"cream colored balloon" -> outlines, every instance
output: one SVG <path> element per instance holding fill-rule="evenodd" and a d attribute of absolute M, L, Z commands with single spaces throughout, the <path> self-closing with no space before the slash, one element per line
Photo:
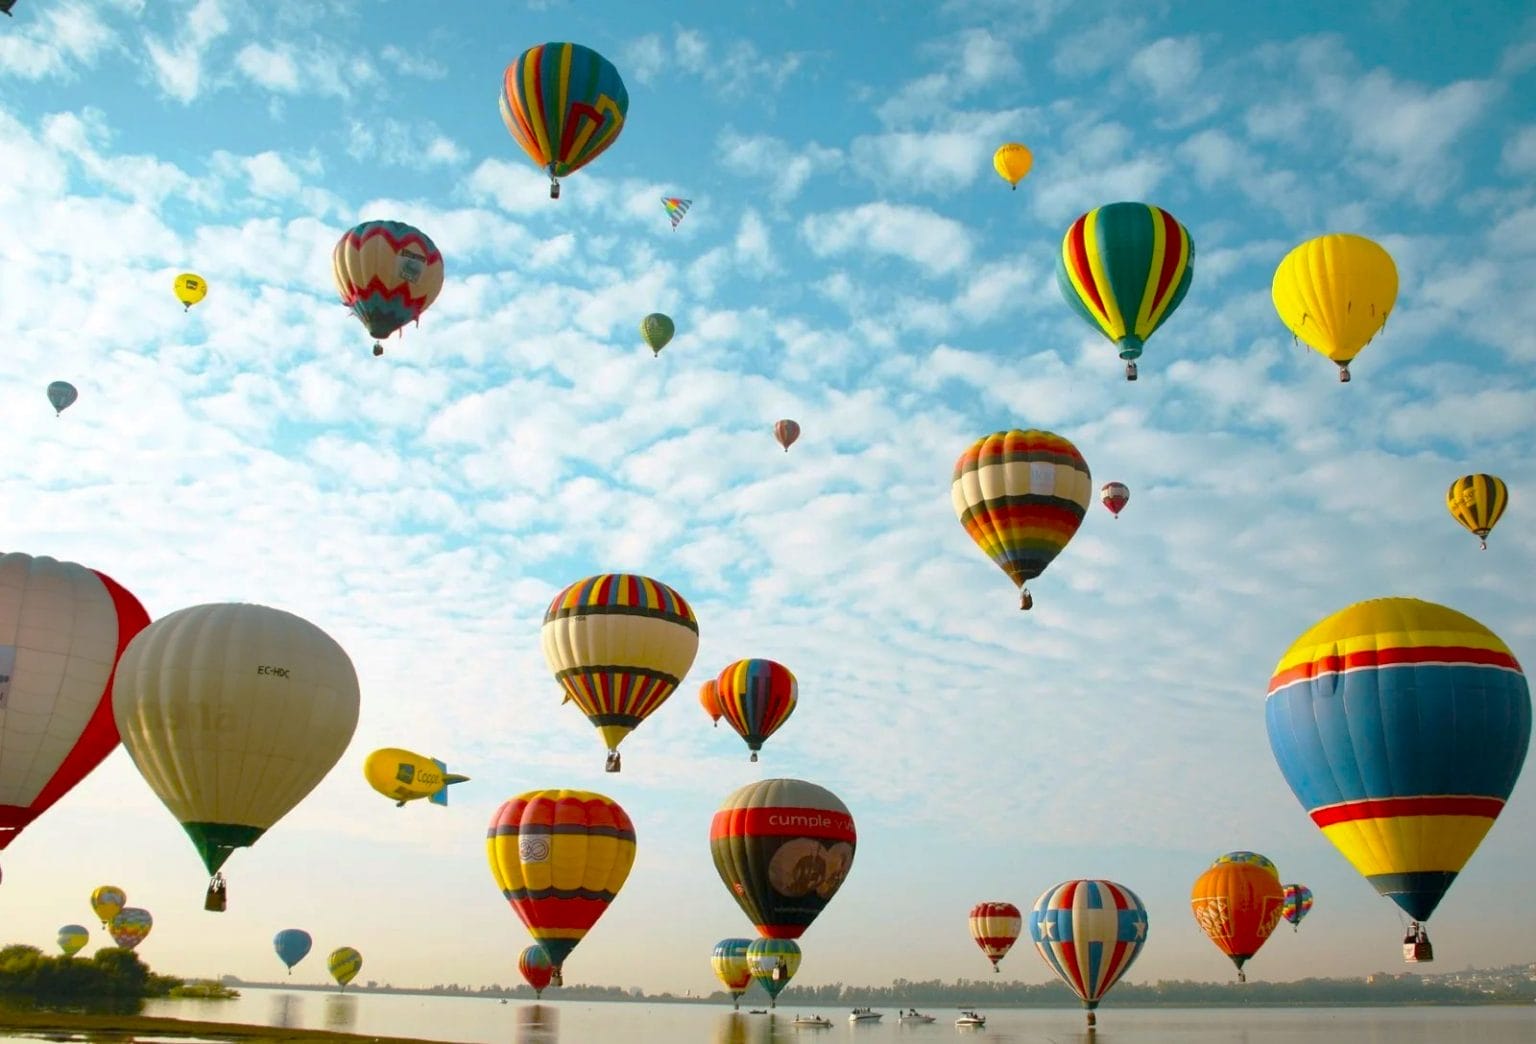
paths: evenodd
<path fill-rule="evenodd" d="M 359 712 L 359 689 L 355 670 L 345 651 L 322 629 L 294 614 L 260 605 L 219 602 L 186 608 L 155 621 L 131 642 L 120 660 L 112 708 L 124 744 L 144 779 L 191 835 L 211 873 L 215 874 L 234 848 L 248 846 L 305 797 L 335 765 L 354 734 Z"/>

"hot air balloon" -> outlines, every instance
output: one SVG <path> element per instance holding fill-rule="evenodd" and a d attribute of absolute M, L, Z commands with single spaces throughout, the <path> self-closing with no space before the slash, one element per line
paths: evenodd
<path fill-rule="evenodd" d="M 1358 603 L 1325 618 L 1299 637 L 1278 663 L 1269 684 L 1264 713 L 1271 747 L 1285 780 L 1314 823 L 1368 881 L 1412 918 L 1410 959 L 1429 959 L 1428 939 L 1420 931 L 1504 807 L 1523 766 L 1530 739 L 1532 712 L 1528 684 L 1519 664 L 1504 642 L 1478 621 L 1445 606 L 1410 598 L 1381 598 Z"/>
<path fill-rule="evenodd" d="M 504 802 L 493 815 L 487 834 L 487 852 L 493 877 L 513 909 L 552 961 L 551 984 L 561 987 L 563 963 L 616 896 L 628 875 L 635 856 L 635 832 L 629 817 L 617 803 L 600 794 L 581 790 L 548 789 L 530 791 Z"/>
<path fill-rule="evenodd" d="M 200 276 L 194 273 L 182 273 L 175 277 L 173 288 L 176 297 L 184 306 L 184 311 L 189 310 L 191 306 L 203 300 L 207 292 L 207 285 L 205 280 Z"/>
<path fill-rule="evenodd" d="M 1481 473 L 1461 477 L 1451 484 L 1446 495 L 1447 508 L 1453 518 L 1480 539 L 1481 549 L 1486 550 L 1486 539 L 1499 520 L 1508 505 L 1508 492 L 1506 484 L 1496 476 Z"/>
<path fill-rule="evenodd" d="M 662 202 L 671 221 L 672 228 L 675 230 L 691 206 L 691 200 L 674 197 L 662 197 Z"/>
<path fill-rule="evenodd" d="M 784 665 L 765 659 L 742 659 L 729 665 L 717 676 L 715 692 L 721 714 L 732 728 L 745 740 L 751 752 L 750 761 L 756 762 L 762 745 L 793 713 L 798 701 L 798 685 L 794 674 Z"/>
<path fill-rule="evenodd" d="M 1291 250 L 1277 268 L 1272 283 L 1272 298 L 1278 315 L 1294 336 L 1338 365 L 1340 382 L 1350 381 L 1349 364 L 1384 326 L 1398 295 L 1398 276 L 1395 264 L 1386 250 L 1370 239 L 1350 234 L 1326 234 L 1301 244 Z"/>
<path fill-rule="evenodd" d="M 639 325 L 643 339 L 653 352 L 653 358 L 659 356 L 659 352 L 670 342 L 675 332 L 674 321 L 668 316 L 661 313 L 651 313 L 644 317 Z"/>
<path fill-rule="evenodd" d="M 64 381 L 53 381 L 47 387 L 46 394 L 49 401 L 56 411 L 56 416 L 61 415 L 62 411 L 74 403 L 78 397 L 78 391 L 71 383 Z"/>
<path fill-rule="evenodd" d="M 1186 294 L 1193 276 L 1194 246 L 1188 230 L 1166 211 L 1141 202 L 1117 202 L 1084 213 L 1067 229 L 1057 266 L 1057 283 L 1069 306 L 1118 347 L 1120 358 L 1126 362 L 1126 380 L 1137 380 L 1136 360 L 1142 354 L 1144 343 L 1173 314 Z"/>
<path fill-rule="evenodd" d="M 133 950 L 147 937 L 153 925 L 153 918 L 147 910 L 134 907 L 126 907 L 115 916 L 109 926 L 109 931 L 117 946 L 126 950 Z"/>
<path fill-rule="evenodd" d="M 444 257 L 425 233 L 403 222 L 382 220 L 363 222 L 343 234 L 333 250 L 333 276 L 342 304 L 352 311 L 376 340 L 372 350 L 375 357 L 384 354 L 381 341 L 413 321 L 419 323 L 420 315 L 437 299 L 444 282 Z"/>
<path fill-rule="evenodd" d="M 732 997 L 734 1009 L 739 1009 L 739 1000 L 752 981 L 752 971 L 746 958 L 751 940 L 744 938 L 728 938 L 716 943 L 712 953 L 711 962 L 714 973 Z"/>
<path fill-rule="evenodd" d="M 334 950 L 329 954 L 327 962 L 328 971 L 342 989 L 356 978 L 362 966 L 362 957 L 359 951 L 349 946 L 343 946 Z"/>
<path fill-rule="evenodd" d="M 956 515 L 972 539 L 1020 588 L 1020 609 L 1029 609 L 1034 604 L 1026 582 L 1039 576 L 1069 542 L 1083 520 L 1091 493 L 1091 476 L 1088 465 L 1074 445 L 1063 437 L 1047 431 L 1015 429 L 978 438 L 956 461 L 952 483 L 952 502 Z"/>
<path fill-rule="evenodd" d="M 553 974 L 554 967 L 549 955 L 540 944 L 534 943 L 525 948 L 519 955 L 518 966 L 520 972 L 525 980 L 535 992 L 536 999 L 542 998 L 542 990 L 549 985 Z"/>
<path fill-rule="evenodd" d="M 308 954 L 312 947 L 312 939 L 309 933 L 300 929 L 284 929 L 275 934 L 273 942 L 275 952 L 291 973 L 292 968 Z"/>
<path fill-rule="evenodd" d="M 1303 884 L 1288 884 L 1283 886 L 1283 895 L 1282 916 L 1293 925 L 1293 930 L 1298 927 L 1301 921 L 1313 907 L 1314 900 L 1312 891 Z"/>
<path fill-rule="evenodd" d="M 425 798 L 432 804 L 447 806 L 447 787 L 456 783 L 467 781 L 468 777 L 458 774 L 448 773 L 444 762 L 398 748 L 382 748 L 369 754 L 364 764 L 364 777 L 374 790 L 396 802 L 398 808 L 409 801 Z"/>
<path fill-rule="evenodd" d="M 714 864 L 726 888 L 762 936 L 774 939 L 798 939 L 835 895 L 851 868 L 857 842 L 853 818 L 841 800 L 823 787 L 798 779 L 770 779 L 748 784 L 729 795 L 713 817 L 710 829 L 710 846 Z"/>
<path fill-rule="evenodd" d="M 102 885 L 93 891 L 91 897 L 92 908 L 104 928 L 108 927 L 111 921 L 126 905 L 126 896 L 122 889 L 109 885 Z"/>
<path fill-rule="evenodd" d="M 999 972 L 998 963 L 1010 949 L 1022 931 L 1022 915 L 1014 904 L 1006 902 L 980 902 L 969 913 L 969 925 L 971 936 L 992 964 L 995 973 Z"/>
<path fill-rule="evenodd" d="M 530 47 L 505 69 L 498 103 L 504 124 L 529 157 L 550 176 L 550 198 L 559 199 L 561 178 L 589 164 L 616 141 L 624 126 L 629 100 L 625 86 L 616 68 L 600 54 L 578 43 L 552 42 Z"/>
<path fill-rule="evenodd" d="M 785 452 L 798 440 L 801 432 L 800 426 L 796 421 L 788 419 L 781 419 L 774 424 L 774 433 L 776 441 L 782 446 Z"/>
<path fill-rule="evenodd" d="M 710 678 L 701 684 L 699 696 L 701 705 L 716 727 L 722 714 L 722 710 L 718 699 L 716 679 Z"/>
<path fill-rule="evenodd" d="M 776 1007 L 776 998 L 789 983 L 801 964 L 801 950 L 797 943 L 790 939 L 778 938 L 758 938 L 752 940 L 747 947 L 746 957 L 752 978 L 758 981 L 770 996 L 770 1008 Z"/>
<path fill-rule="evenodd" d="M 63 925 L 58 931 L 57 938 L 57 945 L 66 957 L 71 957 L 82 949 L 87 943 L 89 939 L 89 932 L 84 926 L 73 924 Z"/>
<path fill-rule="evenodd" d="M 1095 1010 L 1105 993 L 1125 974 L 1145 944 L 1149 920 L 1143 903 L 1129 888 L 1106 880 L 1071 880 L 1044 891 L 1032 909 L 1029 920 L 1029 934 L 1043 960 L 1082 1001 L 1089 1029 L 1096 1026 Z"/>
<path fill-rule="evenodd" d="M 1246 982 L 1243 966 L 1262 946 L 1272 933 L 1281 916 L 1283 901 L 1281 883 L 1270 870 L 1254 862 L 1219 862 L 1213 864 L 1196 879 L 1191 892 L 1191 909 L 1199 926 L 1217 947 L 1231 959 L 1237 969 L 1239 982 Z"/>
<path fill-rule="evenodd" d="M 65 795 L 117 747 L 120 736 L 111 711 L 115 672 L 121 651 L 149 622 L 148 614 L 135 597 L 105 574 L 71 562 L 13 552 L 0 554 L 0 849 L 6 848 L 32 822 Z"/>
<path fill-rule="evenodd" d="M 187 831 L 211 876 L 204 909 L 221 911 L 227 899 L 221 867 L 236 848 L 250 846 L 319 784 L 347 748 L 359 717 L 359 687 L 354 667 L 344 650 L 322 629 L 294 614 L 260 605 L 215 602 L 181 609 L 151 623 L 125 650 L 112 705 L 125 748 L 145 781 Z"/>
<path fill-rule="evenodd" d="M 1128 487 L 1124 484 L 1119 482 L 1110 482 L 1101 487 L 1100 494 L 1101 501 L 1116 519 L 1128 502 L 1130 494 Z"/>
<path fill-rule="evenodd" d="M 1269 858 L 1259 853 L 1245 850 L 1237 850 L 1225 853 L 1213 860 L 1211 867 L 1232 863 L 1243 863 L 1255 865 L 1268 871 L 1278 882 L 1279 876 L 1277 867 Z"/>
<path fill-rule="evenodd" d="M 1010 183 L 1011 189 L 1016 190 L 1017 185 L 1032 169 L 1033 159 L 1031 151 L 1024 145 L 1017 143 L 1007 143 L 997 149 L 993 158 L 994 167 L 999 176 Z"/>
<path fill-rule="evenodd" d="M 606 772 L 620 772 L 619 743 L 671 695 L 693 664 L 699 641 L 698 622 L 691 607 L 678 592 L 661 582 L 635 574 L 602 574 L 574 582 L 555 596 L 545 615 L 541 636 L 545 658 L 558 683 L 598 730 L 608 750 Z"/>

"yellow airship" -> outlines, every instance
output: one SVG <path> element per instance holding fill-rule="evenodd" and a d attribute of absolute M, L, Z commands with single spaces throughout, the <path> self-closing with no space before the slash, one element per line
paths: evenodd
<path fill-rule="evenodd" d="M 409 801 L 426 798 L 433 804 L 447 805 L 447 786 L 467 780 L 466 776 L 448 773 L 444 762 L 399 748 L 382 748 L 371 753 L 364 762 L 364 774 L 370 786 L 379 793 L 396 801 L 397 806 L 403 806 Z"/>

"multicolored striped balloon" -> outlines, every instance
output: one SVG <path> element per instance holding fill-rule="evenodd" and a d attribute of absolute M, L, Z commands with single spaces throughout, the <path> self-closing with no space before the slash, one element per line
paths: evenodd
<path fill-rule="evenodd" d="M 444 282 L 444 256 L 425 233 L 403 222 L 385 220 L 364 222 L 344 233 L 333 250 L 333 276 L 342 304 L 351 310 L 378 342 L 400 330 L 408 322 L 419 321 L 420 315 L 437 299 Z M 375 342 L 373 355 L 383 354 L 382 345 Z"/>
<path fill-rule="evenodd" d="M 1254 956 L 1272 934 L 1281 916 L 1282 890 L 1279 880 L 1268 867 L 1253 861 L 1215 862 L 1195 880 L 1191 893 L 1191 909 L 1198 925 L 1216 946 L 1231 959 L 1238 972 L 1239 982 L 1246 982 L 1244 964 Z"/>
<path fill-rule="evenodd" d="M 1283 886 L 1283 896 L 1282 915 L 1295 929 L 1313 907 L 1314 899 L 1312 891 L 1303 884 L 1288 884 Z"/>
<path fill-rule="evenodd" d="M 543 989 L 549 986 L 554 972 L 554 966 L 547 951 L 539 943 L 528 945 L 519 955 L 518 966 L 521 975 L 534 991 L 537 999 L 541 999 Z"/>
<path fill-rule="evenodd" d="M 789 419 L 782 419 L 775 422 L 774 427 L 775 440 L 782 446 L 785 453 L 797 441 L 801 433 L 801 427 L 796 421 Z"/>
<path fill-rule="evenodd" d="M 748 962 L 747 955 L 751 940 L 744 938 L 730 938 L 719 941 L 714 947 L 711 958 L 712 970 L 733 999 L 733 1008 L 739 1008 L 739 999 L 752 981 L 752 970 Z"/>
<path fill-rule="evenodd" d="M 798 686 L 796 677 L 787 667 L 773 660 L 752 658 L 739 660 L 725 667 L 715 680 L 715 696 L 721 715 L 746 742 L 751 752 L 750 761 L 756 762 L 763 743 L 780 728 L 793 712 L 798 703 Z"/>
<path fill-rule="evenodd" d="M 1014 904 L 1006 902 L 982 902 L 974 906 L 969 915 L 969 927 L 971 936 L 990 961 L 995 973 L 999 971 L 998 963 L 1010 949 L 1022 931 L 1023 922 L 1021 913 Z"/>
<path fill-rule="evenodd" d="M 691 607 L 679 593 L 660 581 L 633 574 L 603 574 L 576 581 L 554 597 L 545 616 L 540 638 L 547 663 L 568 697 L 598 730 L 608 751 L 607 771 L 620 771 L 618 744 L 672 694 L 695 661 L 700 627 Z"/>
<path fill-rule="evenodd" d="M 1130 889 L 1110 881 L 1082 879 L 1064 882 L 1041 894 L 1029 916 L 1029 934 L 1043 960 L 1082 1001 L 1090 1028 L 1097 1022 L 1094 1012 L 1105 993 L 1119 980 L 1135 960 L 1147 939 L 1148 919 L 1144 904 Z"/>
<path fill-rule="evenodd" d="M 635 857 L 635 831 L 627 813 L 615 802 L 600 794 L 581 790 L 547 789 L 530 791 L 504 802 L 494 813 L 487 833 L 487 853 L 492 875 L 508 902 L 553 963 L 552 985 L 561 986 L 563 962 L 601 916 L 626 881 Z"/>
<path fill-rule="evenodd" d="M 1530 740 L 1532 711 L 1527 681 L 1511 650 L 1487 627 L 1458 611 L 1430 602 L 1400 597 L 1363 601 L 1327 617 L 1299 637 L 1278 663 L 1269 684 L 1264 714 L 1273 755 L 1296 797 L 1320 829 L 1370 883 L 1416 921 L 1427 920 L 1504 807 L 1523 766 Z"/>
<path fill-rule="evenodd" d="M 1027 610 L 1034 602 L 1025 584 L 1040 575 L 1065 547 L 1080 527 L 1092 494 L 1089 465 L 1068 439 L 1048 431 L 1012 429 L 978 438 L 957 460 L 952 479 L 952 505 L 971 539 L 1012 579 L 1021 592 L 1020 607 Z"/>
<path fill-rule="evenodd" d="M 560 198 L 558 179 L 584 167 L 615 143 L 625 124 L 629 100 L 624 82 L 615 67 L 599 53 L 578 43 L 550 42 L 528 48 L 504 70 L 498 104 L 505 126 L 522 149 L 551 178 L 550 198 Z"/>
<path fill-rule="evenodd" d="M 109 931 L 117 946 L 127 950 L 133 950 L 147 937 L 153 926 L 153 918 L 147 910 L 135 907 L 125 907 L 110 922 Z"/>
<path fill-rule="evenodd" d="M 343 946 L 332 951 L 328 956 L 327 965 L 328 971 L 343 990 L 359 974 L 362 964 L 362 957 L 359 951 L 349 946 Z"/>
<path fill-rule="evenodd" d="M 1057 266 L 1057 282 L 1064 299 L 1080 316 L 1118 347 L 1120 358 L 1126 361 L 1127 380 L 1136 380 L 1135 360 L 1141 356 L 1145 341 L 1173 314 L 1187 293 L 1193 276 L 1194 244 L 1187 229 L 1162 208 L 1139 202 L 1118 202 L 1093 209 L 1078 217 L 1065 233 Z"/>
<path fill-rule="evenodd" d="M 791 939 L 771 938 L 756 938 L 749 943 L 746 956 L 752 978 L 758 981 L 770 996 L 770 1007 L 776 1007 L 776 998 L 790 982 L 800 966 L 802 954 L 799 945 Z"/>

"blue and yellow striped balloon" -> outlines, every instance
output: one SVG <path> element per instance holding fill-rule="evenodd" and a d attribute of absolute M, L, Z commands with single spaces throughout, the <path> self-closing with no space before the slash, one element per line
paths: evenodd
<path fill-rule="evenodd" d="M 343 990 L 356 976 L 362 967 L 362 957 L 359 951 L 349 946 L 342 946 L 329 953 L 327 965 L 329 972 Z"/>
<path fill-rule="evenodd" d="M 1325 619 L 1300 636 L 1275 667 L 1266 702 L 1266 723 L 1273 753 L 1286 780 L 1314 822 L 1369 882 L 1415 920 L 1426 921 L 1501 812 L 1518 778 L 1529 745 L 1532 711 L 1527 679 L 1506 643 L 1477 621 L 1445 606 L 1409 598 L 1384 598 L 1358 603 Z"/>
<path fill-rule="evenodd" d="M 775 1007 L 777 997 L 789 983 L 801 964 L 802 953 L 799 946 L 793 939 L 757 938 L 751 941 L 746 952 L 746 959 L 753 979 L 759 982 L 770 997 L 770 1007 Z"/>
<path fill-rule="evenodd" d="M 599 53 L 582 45 L 568 42 L 551 42 L 530 47 L 505 69 L 498 103 L 505 126 L 530 158 L 551 177 L 550 198 L 559 198 L 559 179 L 583 167 L 611 146 L 623 130 L 629 102 L 626 88 L 616 68 Z"/>

